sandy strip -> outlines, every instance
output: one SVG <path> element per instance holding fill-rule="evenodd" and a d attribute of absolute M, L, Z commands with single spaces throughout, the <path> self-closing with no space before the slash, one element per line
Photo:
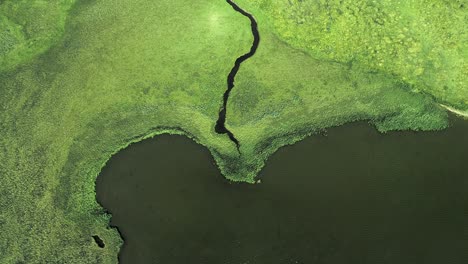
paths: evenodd
<path fill-rule="evenodd" d="M 455 114 L 465 118 L 468 118 L 468 110 L 466 111 L 456 109 L 452 107 L 446 105 L 440 104 L 440 106 L 441 106 L 447 110 Z"/>

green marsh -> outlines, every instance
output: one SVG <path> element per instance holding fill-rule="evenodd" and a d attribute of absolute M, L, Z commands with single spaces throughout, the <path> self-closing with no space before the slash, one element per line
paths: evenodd
<path fill-rule="evenodd" d="M 95 199 L 95 179 L 108 159 L 131 143 L 165 133 L 186 135 L 209 150 L 224 177 L 234 181 L 253 182 L 269 156 L 279 148 L 331 127 L 364 119 L 383 132 L 394 130 L 441 130 L 449 125 L 447 112 L 439 103 L 463 111 L 468 110 L 466 34 L 467 11 L 463 1 L 421 0 L 405 3 L 390 1 L 235 1 L 238 5 L 254 15 L 259 26 L 261 41 L 257 53 L 241 65 L 227 108 L 226 126 L 241 143 L 240 154 L 227 136 L 217 134 L 214 129 L 226 87 L 226 80 L 235 60 L 250 49 L 253 39 L 249 21 L 223 0 L 137 1 L 121 0 L 40 0 L 22 1 L 4 0 L 0 4 L 0 263 L 115 263 L 122 241 L 116 231 L 108 228 L 109 217 Z M 105 249 L 97 248 L 91 237 L 98 233 L 106 243 Z"/>

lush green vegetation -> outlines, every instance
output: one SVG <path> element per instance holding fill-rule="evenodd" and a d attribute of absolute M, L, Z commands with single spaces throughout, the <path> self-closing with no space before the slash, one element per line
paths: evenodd
<path fill-rule="evenodd" d="M 255 13 L 263 21 L 264 29 L 266 24 L 282 40 L 294 47 L 304 51 L 314 57 L 346 63 L 356 63 L 372 71 L 377 71 L 390 74 L 414 86 L 416 90 L 430 94 L 440 101 L 462 109 L 468 109 L 468 89 L 466 77 L 468 70 L 468 34 L 466 27 L 468 20 L 467 2 L 463 0 L 420 0 L 414 1 L 376 0 L 280 0 L 276 1 L 262 0 L 239 0 L 242 5 Z"/>
<path fill-rule="evenodd" d="M 237 77 L 236 88 L 232 93 L 228 110 L 227 124 L 242 144 L 243 160 L 245 165 L 232 169 L 243 175 L 248 174 L 254 175 L 264 162 L 277 148 L 329 127 L 357 120 L 368 120 L 383 132 L 391 130 L 438 130 L 448 126 L 446 113 L 437 103 L 444 103 L 462 109 L 468 109 L 467 62 L 467 33 L 464 29 L 468 16 L 465 7 L 460 3 L 431 0 L 414 1 L 410 4 L 402 1 L 295 1 L 237 0 L 239 4 L 256 15 L 262 40 L 257 54 L 243 65 Z"/>
<path fill-rule="evenodd" d="M 65 23 L 68 11 L 76 0 L 56 0 L 52 1 L 30 0 L 6 0 L 0 2 L 0 71 L 13 68 L 17 65 L 32 59 L 45 51 L 54 44 L 62 37 L 65 27 Z"/>
<path fill-rule="evenodd" d="M 280 1 L 238 0 L 238 4 L 256 16 L 262 40 L 257 54 L 241 66 L 228 106 L 227 125 L 240 141 L 242 155 L 238 154 L 234 145 L 226 136 L 214 133 L 214 126 L 226 87 L 226 78 L 236 58 L 249 50 L 252 40 L 248 19 L 237 13 L 224 0 L 160 1 L 137 0 L 107 1 L 82 0 L 18 1 L 0 1 L 0 212 L 0 263 L 115 263 L 121 241 L 115 230 L 107 228 L 109 217 L 95 201 L 94 182 L 101 168 L 113 153 L 133 142 L 162 133 L 183 133 L 210 149 L 224 175 L 233 180 L 252 181 L 268 156 L 278 148 L 321 130 L 355 120 L 369 120 L 381 131 L 400 129 L 429 130 L 447 127 L 447 114 L 437 103 L 463 110 L 468 108 L 466 78 L 466 9 L 457 1 L 421 0 L 406 4 L 395 1 Z M 104 249 L 98 248 L 90 237 L 97 234 L 107 243 Z"/>
<path fill-rule="evenodd" d="M 10 56 L 27 56 L 14 63 L 25 62 L 17 67 L 0 73 L 0 195 L 0 263 L 115 263 L 121 241 L 116 231 L 108 228 L 108 218 L 95 200 L 94 182 L 101 168 L 111 155 L 132 142 L 161 133 L 180 133 L 184 131 L 198 142 L 224 153 L 237 153 L 235 146 L 222 135 L 216 134 L 213 129 L 226 85 L 226 75 L 235 59 L 250 48 L 252 37 L 248 21 L 223 1 L 196 0 L 192 1 L 158 1 L 133 0 L 129 1 L 79 1 L 70 11 L 62 40 L 40 55 L 44 44 L 26 51 L 22 42 L 8 49 L 19 52 L 2 54 L 2 61 L 10 61 Z M 51 43 L 51 36 L 56 34 L 54 25 L 36 37 L 44 36 L 44 42 Z M 98 234 L 107 245 L 104 249 L 97 248 L 90 236 Z M 24 7 L 21 0 L 16 6 L 12 1 L 3 3 L 19 10 Z M 48 13 L 32 8 L 34 15 L 48 17 Z M 18 11 L 18 20 L 31 18 Z M 18 28 L 17 35 L 26 34 L 27 30 Z M 2 51 L 11 44 L 2 42 Z"/>
<path fill-rule="evenodd" d="M 236 86 L 231 96 L 228 113 L 235 113 L 228 116 L 228 125 L 241 143 L 244 161 L 250 165 L 246 168 L 261 167 L 266 158 L 279 147 L 292 143 L 315 132 L 350 121 L 369 120 L 381 131 L 409 129 L 416 130 L 436 130 L 444 128 L 448 125 L 446 112 L 435 104 L 431 97 L 411 92 L 411 86 L 399 80 L 380 73 L 365 71 L 357 65 L 345 65 L 333 62 L 325 62 L 313 59 L 308 55 L 288 47 L 271 34 L 263 33 L 263 45 L 259 48 L 257 56 L 252 58 L 239 73 Z"/>

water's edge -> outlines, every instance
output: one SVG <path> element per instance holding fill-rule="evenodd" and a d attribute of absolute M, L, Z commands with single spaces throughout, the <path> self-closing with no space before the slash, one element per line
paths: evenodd
<path fill-rule="evenodd" d="M 356 232 L 355 237 L 345 230 L 362 228 L 362 222 L 372 218 L 380 206 L 376 203 L 370 202 L 363 208 L 353 201 L 367 201 L 369 197 L 374 197 L 389 208 L 400 212 L 394 224 L 395 232 L 382 232 L 380 236 L 389 238 L 389 246 L 393 245 L 391 241 L 398 238 L 403 242 L 412 237 L 425 237 L 424 229 L 412 229 L 415 233 L 407 237 L 398 235 L 399 223 L 407 223 L 408 206 L 413 207 L 413 202 L 419 201 L 421 195 L 426 194 L 427 199 L 414 209 L 419 211 L 419 217 L 411 224 L 420 226 L 417 219 L 427 219 L 433 212 L 424 208 L 435 203 L 431 197 L 442 195 L 436 190 L 444 186 L 449 190 L 454 186 L 460 186 L 459 191 L 453 194 L 462 194 L 463 177 L 456 178 L 461 182 L 451 185 L 449 181 L 438 182 L 437 171 L 426 167 L 428 161 L 438 167 L 439 156 L 444 156 L 453 150 L 449 146 L 458 142 L 459 147 L 465 145 L 458 135 L 464 135 L 459 125 L 447 131 L 430 133 L 404 133 L 396 132 L 384 136 L 373 129 L 364 121 L 330 129 L 330 135 L 307 141 L 312 147 L 301 144 L 285 148 L 274 157 L 262 173 L 266 180 L 257 186 L 245 185 L 241 186 L 226 184 L 222 177 L 213 177 L 217 170 L 208 152 L 184 139 L 181 144 L 159 140 L 164 145 L 154 145 L 155 140 L 133 146 L 133 150 L 138 149 L 147 149 L 137 158 L 133 157 L 136 152 L 127 150 L 116 156 L 103 171 L 98 186 L 117 185 L 107 189 L 100 188 L 100 200 L 115 216 L 113 225 L 120 226 L 127 236 L 119 254 L 120 263 L 135 263 L 132 256 L 140 256 L 143 249 L 149 254 L 157 249 L 162 262 L 172 263 L 173 258 L 177 258 L 179 263 L 189 263 L 185 260 L 198 257 L 204 252 L 211 256 L 213 252 L 219 252 L 219 259 L 223 256 L 236 257 L 228 246 L 223 246 L 224 237 L 229 238 L 230 231 L 255 230 L 259 235 L 243 237 L 242 246 L 251 241 L 251 245 L 266 244 L 270 241 L 285 241 L 269 237 L 280 225 L 282 238 L 301 239 L 297 232 L 301 234 L 307 229 L 310 235 L 304 241 L 310 246 L 328 248 L 327 244 L 320 244 L 319 241 L 327 241 L 329 233 L 341 238 L 370 240 L 368 245 L 373 245 L 374 236 L 368 237 L 366 232 Z M 297 220 L 306 218 L 310 214 L 330 217 L 331 224 L 327 230 L 327 222 L 317 220 L 316 224 L 323 224 L 326 228 L 297 224 Z M 156 236 L 143 236 L 152 229 L 139 222 L 124 222 L 130 219 L 145 219 L 152 215 L 152 220 L 146 224 L 154 224 L 162 242 L 147 246 Z M 315 177 L 301 172 L 308 168 L 299 166 L 300 156 L 316 161 L 322 165 L 315 168 Z M 219 218 L 206 216 L 213 211 L 205 206 L 213 203 L 217 204 L 212 208 L 230 208 L 219 215 L 223 220 L 220 228 L 214 228 Z M 292 246 L 291 253 L 300 247 L 303 253 L 298 254 L 298 258 L 311 259 L 313 255 L 308 247 L 300 243 Z M 382 231 L 381 221 L 387 221 L 387 217 L 377 218 L 371 221 L 374 233 Z M 419 154 L 418 144 L 425 146 L 429 143 L 442 151 L 435 154 L 429 150 Z M 445 209 L 448 204 L 458 204 L 442 200 L 437 206 L 440 217 L 447 215 Z M 444 166 L 448 172 L 461 175 L 464 170 L 452 170 L 456 164 L 464 164 L 460 159 L 451 165 Z M 338 198 L 337 207 L 341 206 L 341 210 L 334 210 L 330 215 L 328 203 L 318 202 L 327 200 L 331 202 Z M 195 245 L 215 249 L 211 251 L 201 251 L 197 248 L 192 249 L 190 239 L 199 239 Z M 305 210 L 293 210 L 292 204 L 279 201 L 294 201 L 295 206 L 303 202 Z M 252 250 L 245 253 L 254 256 L 262 249 L 254 246 L 246 246 Z M 120 200 L 113 199 L 126 194 L 129 188 L 133 188 L 135 192 Z M 353 214 L 356 210 L 368 212 L 370 217 L 359 217 L 363 214 Z M 395 193 L 403 192 L 399 203 L 395 204 Z M 251 219 L 284 219 L 276 221 L 248 221 Z M 419 188 L 418 180 L 433 186 Z M 127 205 L 120 213 L 111 205 L 118 206 Z M 324 232 L 322 236 L 317 236 L 317 243 L 313 242 L 315 232 Z M 280 260 L 288 252 L 275 251 Z M 462 157 L 466 149 L 461 147 L 456 157 Z M 200 216 L 207 225 L 189 224 L 198 222 Z M 196 155 L 189 151 L 198 149 L 205 154 Z M 239 217 L 242 227 L 232 220 L 234 216 Z M 174 231 L 170 235 L 163 237 L 166 228 Z M 377 180 L 373 175 L 380 171 L 384 174 Z M 408 173 L 420 175 L 417 177 L 401 177 Z M 142 205 L 142 210 L 133 211 L 136 204 Z M 187 232 L 178 232 L 180 226 L 187 228 Z M 432 223 L 436 226 L 440 224 L 437 216 Z M 389 210 L 382 209 L 378 215 L 386 214 Z M 287 211 L 276 214 L 281 206 Z M 339 221 L 350 218 L 354 224 L 348 226 L 348 220 Z M 335 226 L 341 226 L 343 232 L 338 232 Z M 372 158 L 370 169 L 365 164 Z M 168 254 L 173 249 L 177 250 L 175 255 Z M 298 214 L 303 217 L 293 218 L 289 216 Z M 411 169 L 409 164 L 417 166 L 417 170 Z M 145 192 L 139 199 L 130 200 Z M 238 206 L 253 203 L 257 206 Z M 163 177 L 155 177 L 155 170 Z M 391 159 L 396 162 L 388 162 L 386 154 Z M 295 176 L 284 177 L 285 172 Z M 456 123 L 464 124 L 458 117 Z M 304 155 L 302 151 L 308 151 L 309 155 Z M 283 156 L 287 152 L 294 156 Z M 201 202 L 199 196 L 207 198 Z M 221 263 L 213 259 L 210 263 Z M 165 201 L 172 201 L 168 207 Z M 192 216 L 194 221 L 185 219 Z M 381 247 L 382 252 L 386 251 L 386 247 Z M 189 153 L 184 156 L 176 153 Z M 260 263 L 273 263 L 265 260 Z M 401 246 L 396 246 L 395 250 L 399 250 Z M 344 246 L 341 252 L 347 252 Z M 349 181 L 351 175 L 355 180 Z M 169 227 L 160 228 L 163 224 Z M 163 202 L 155 204 L 155 200 Z M 193 209 L 191 214 L 187 208 Z M 465 258 L 460 252 L 459 257 Z M 337 159 L 338 153 L 342 157 Z M 341 215 L 335 216 L 338 211 Z"/>
<path fill-rule="evenodd" d="M 461 110 L 451 107 L 447 105 L 442 104 L 438 104 L 442 107 L 448 111 L 452 113 L 465 119 L 467 119 L 468 117 L 468 111 Z"/>

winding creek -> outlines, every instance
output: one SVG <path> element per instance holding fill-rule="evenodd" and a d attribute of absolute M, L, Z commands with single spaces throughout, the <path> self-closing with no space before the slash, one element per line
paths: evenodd
<path fill-rule="evenodd" d="M 381 135 L 363 121 L 329 129 L 326 136 L 315 135 L 291 146 L 282 148 L 269 159 L 261 174 L 262 183 L 254 185 L 228 183 L 220 174 L 208 150 L 185 137 L 164 135 L 133 144 L 112 157 L 99 176 L 96 183 L 97 199 L 112 214 L 111 225 L 118 227 L 125 241 L 119 257 L 121 263 L 149 263 L 172 264 L 180 263 L 229 264 L 329 264 L 333 263 L 362 264 L 388 263 L 409 264 L 468 264 L 468 121 L 452 117 L 452 128 L 437 132 L 393 132 Z"/>
<path fill-rule="evenodd" d="M 249 52 L 237 58 L 235 62 L 233 67 L 228 75 L 227 80 L 227 89 L 223 96 L 223 104 L 220 110 L 218 119 L 215 126 L 215 131 L 219 134 L 227 134 L 231 140 L 236 144 L 238 151 L 240 151 L 240 145 L 239 141 L 235 138 L 234 134 L 225 126 L 226 120 L 227 108 L 227 104 L 229 99 L 230 93 L 234 87 L 235 77 L 240 68 L 241 64 L 248 59 L 254 55 L 259 45 L 260 41 L 260 36 L 258 30 L 257 22 L 251 14 L 240 8 L 237 4 L 230 0 L 226 1 L 232 6 L 234 10 L 249 18 L 251 24 L 251 28 L 254 38 L 251 48 Z"/>

